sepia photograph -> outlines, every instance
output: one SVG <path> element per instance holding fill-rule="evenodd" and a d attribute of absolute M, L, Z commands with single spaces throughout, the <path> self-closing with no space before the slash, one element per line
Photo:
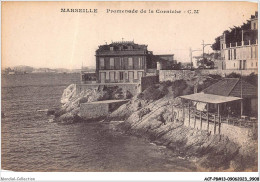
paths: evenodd
<path fill-rule="evenodd" d="M 258 172 L 258 2 L 240 1 L 221 1 L 217 2 L 203 1 L 167 1 L 163 2 L 147 1 L 128 2 L 124 1 L 97 2 L 77 1 L 38 2 L 34 1 L 1 1 L 1 173 L 6 174 L 0 180 L 38 181 L 32 177 L 22 175 L 13 179 L 10 172 L 191 172 L 197 174 L 201 172 L 248 172 Z M 260 181 L 255 173 L 250 177 L 236 178 L 232 181 Z M 209 174 L 200 179 L 206 181 L 217 181 Z M 228 179 L 221 175 L 223 181 Z"/>

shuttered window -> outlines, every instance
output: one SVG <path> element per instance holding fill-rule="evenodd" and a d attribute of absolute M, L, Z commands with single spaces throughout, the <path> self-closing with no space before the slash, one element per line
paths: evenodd
<path fill-rule="evenodd" d="M 129 69 L 133 69 L 133 58 L 129 57 L 131 58 L 128 58 L 128 67 Z"/>
<path fill-rule="evenodd" d="M 99 67 L 102 71 L 105 67 L 104 58 L 100 58 L 100 63 Z"/>
<path fill-rule="evenodd" d="M 114 63 L 114 58 L 110 58 L 110 69 L 114 69 L 115 61 Z"/>

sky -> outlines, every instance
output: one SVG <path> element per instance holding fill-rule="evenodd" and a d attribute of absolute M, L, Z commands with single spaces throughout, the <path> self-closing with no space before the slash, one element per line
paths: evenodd
<path fill-rule="evenodd" d="M 187 62 L 190 60 L 189 55 L 189 48 L 196 49 L 202 49 L 202 39 L 208 44 L 214 43 L 215 38 L 221 35 L 223 31 L 235 26 L 240 26 L 250 18 L 257 10 L 257 3 L 247 2 L 2 2 L 2 67 L 10 67 L 20 65 L 24 65 L 36 67 L 61 68 L 76 69 L 82 66 L 95 66 L 95 51 L 100 45 L 114 41 L 121 41 L 122 37 L 126 41 L 134 41 L 135 43 L 148 45 L 148 50 L 153 51 L 154 54 L 174 54 L 177 61 L 182 62 Z M 98 13 L 77 13 L 61 12 L 61 8 L 72 8 L 97 9 Z M 138 10 L 138 13 L 107 13 L 107 9 L 114 10 Z M 156 13 L 156 10 L 174 10 L 181 11 L 181 13 Z M 188 11 L 200 10 L 198 14 L 189 14 Z M 210 46 L 206 46 L 205 52 L 212 52 Z M 193 53 L 193 57 L 203 52 L 199 51 Z M 146 10 L 146 13 L 140 13 L 141 9 Z M 155 13 L 148 13 L 150 8 Z"/>

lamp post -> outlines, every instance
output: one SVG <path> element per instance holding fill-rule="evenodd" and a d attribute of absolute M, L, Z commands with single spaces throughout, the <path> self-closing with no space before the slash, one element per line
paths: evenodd
<path fill-rule="evenodd" d="M 204 48 L 209 45 L 213 45 L 211 44 L 205 44 L 203 39 L 202 43 L 203 49 L 203 70 L 204 68 Z"/>
<path fill-rule="evenodd" d="M 202 50 L 192 50 L 190 47 L 190 57 L 191 61 L 190 59 L 191 63 L 191 71 L 192 69 L 192 63 L 193 65 L 192 60 L 192 52 L 200 51 Z"/>

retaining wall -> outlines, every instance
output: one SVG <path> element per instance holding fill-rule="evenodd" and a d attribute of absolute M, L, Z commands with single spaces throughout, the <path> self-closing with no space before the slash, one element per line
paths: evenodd
<path fill-rule="evenodd" d="M 252 136 L 253 130 L 252 128 L 248 128 L 230 125 L 226 123 L 221 123 L 220 132 L 220 134 L 226 136 L 230 139 L 241 145 L 249 141 L 251 136 Z M 201 128 L 201 124 L 200 119 L 197 118 L 195 123 L 195 119 L 194 118 L 190 118 L 190 122 L 189 124 L 188 112 L 187 114 L 185 110 L 185 116 L 184 125 L 188 127 L 200 130 Z M 214 123 L 210 122 L 209 124 L 209 128 L 208 132 L 212 134 L 214 134 Z M 206 122 L 208 121 L 203 120 L 202 123 L 202 130 L 207 130 L 208 123 Z M 219 134 L 219 127 L 217 122 L 216 125 L 216 134 Z M 180 109 L 180 117 L 182 117 L 182 109 Z"/>
<path fill-rule="evenodd" d="M 96 84 L 77 84 L 76 86 L 76 90 L 77 94 L 78 94 L 84 90 L 91 89 L 97 89 L 101 88 L 105 86 L 107 87 L 111 87 L 118 86 L 120 88 L 122 88 L 123 92 L 128 91 L 133 95 L 137 94 L 140 91 L 141 87 L 140 89 L 140 84 L 136 83 L 106 83 L 102 84 L 98 83 Z"/>
<path fill-rule="evenodd" d="M 184 79 L 190 79 L 194 77 L 194 76 L 198 74 L 205 75 L 213 74 L 214 75 L 220 75 L 223 77 L 224 77 L 232 73 L 242 74 L 242 75 L 246 76 L 251 74 L 252 73 L 258 74 L 258 70 L 229 70 L 211 69 L 205 69 L 203 70 L 164 70 L 160 70 L 159 73 L 159 80 L 160 82 L 165 81 L 172 81 Z"/>
<path fill-rule="evenodd" d="M 93 119 L 107 116 L 108 114 L 112 112 L 123 104 L 129 101 L 127 100 L 107 100 L 105 101 L 100 101 L 88 103 L 84 103 L 80 104 L 80 116 L 85 119 Z"/>

